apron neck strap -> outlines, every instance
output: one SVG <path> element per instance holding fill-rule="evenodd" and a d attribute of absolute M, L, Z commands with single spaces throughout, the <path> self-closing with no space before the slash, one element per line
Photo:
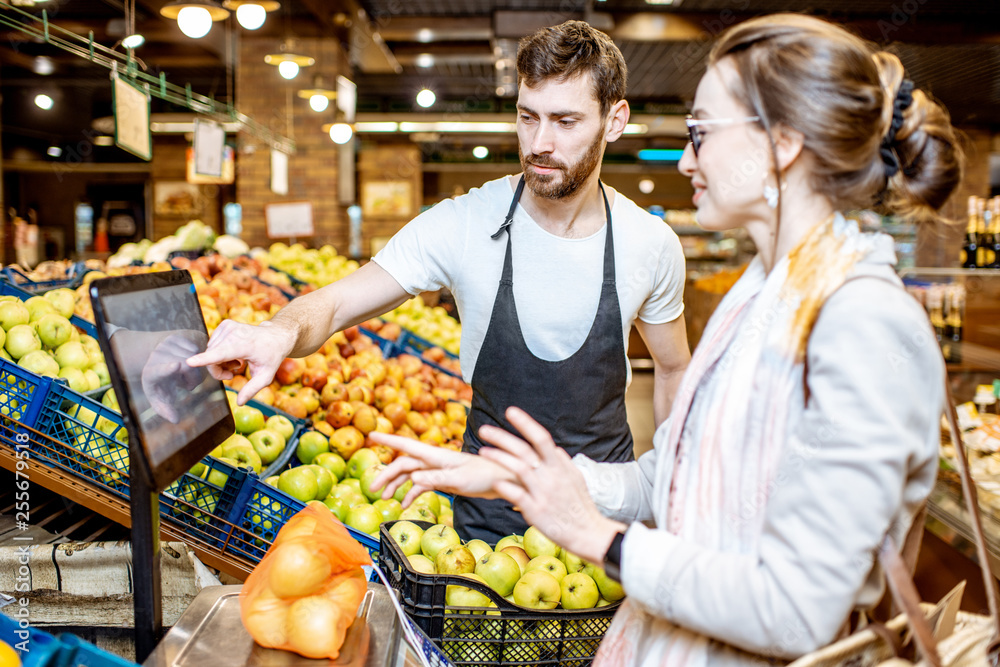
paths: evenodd
<path fill-rule="evenodd" d="M 511 225 L 516 208 L 523 191 L 525 182 L 523 174 L 519 181 L 514 194 L 507 214 L 503 222 L 496 232 L 490 236 L 495 240 Z"/>

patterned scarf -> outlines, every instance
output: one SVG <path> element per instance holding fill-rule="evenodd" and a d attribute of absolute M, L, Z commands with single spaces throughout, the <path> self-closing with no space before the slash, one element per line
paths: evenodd
<path fill-rule="evenodd" d="M 769 491 L 789 433 L 805 408 L 805 353 L 811 330 L 826 299 L 844 283 L 859 262 L 875 249 L 880 235 L 860 233 L 856 223 L 837 214 L 812 229 L 801 242 L 767 274 L 758 256 L 722 301 L 709 322 L 679 388 L 664 439 L 657 445 L 657 469 L 652 499 L 657 526 L 696 544 L 727 553 L 756 553 L 763 526 Z M 594 665 L 707 665 L 711 640 L 650 616 L 627 601 L 616 617 Z"/>

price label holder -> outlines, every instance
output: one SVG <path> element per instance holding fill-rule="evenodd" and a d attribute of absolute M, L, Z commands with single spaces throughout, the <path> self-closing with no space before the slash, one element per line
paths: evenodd
<path fill-rule="evenodd" d="M 208 335 L 191 277 L 187 271 L 172 271 L 94 280 L 90 287 L 98 337 L 129 436 L 130 471 L 129 475 L 132 522 L 133 576 L 137 662 L 141 662 L 151 653 L 162 633 L 159 553 L 159 493 L 234 432 L 234 422 L 222 383 L 209 375 L 205 369 L 187 366 L 187 358 L 206 349 Z"/>

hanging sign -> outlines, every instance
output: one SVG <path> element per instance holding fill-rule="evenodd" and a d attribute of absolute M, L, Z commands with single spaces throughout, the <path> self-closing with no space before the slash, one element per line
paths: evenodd
<path fill-rule="evenodd" d="M 150 102 L 148 94 L 136 85 L 119 77 L 116 73 L 112 75 L 113 87 L 113 102 L 115 121 L 115 141 L 117 146 L 147 161 L 151 159 L 152 149 L 150 126 Z"/>

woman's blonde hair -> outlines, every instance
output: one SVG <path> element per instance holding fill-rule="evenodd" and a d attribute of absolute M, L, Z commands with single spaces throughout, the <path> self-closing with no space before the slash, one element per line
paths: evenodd
<path fill-rule="evenodd" d="M 904 110 L 897 99 L 904 81 L 904 68 L 897 56 L 877 49 L 838 26 L 806 15 L 778 14 L 748 20 L 727 30 L 710 53 L 709 66 L 730 58 L 740 77 L 732 94 L 758 116 L 769 136 L 771 128 L 780 124 L 803 134 L 805 147 L 815 159 L 814 189 L 828 197 L 839 210 L 870 208 L 916 221 L 933 220 L 962 178 L 963 154 L 947 110 L 919 89 L 912 91 L 912 102 Z M 894 110 L 899 128 L 892 134 Z"/>

